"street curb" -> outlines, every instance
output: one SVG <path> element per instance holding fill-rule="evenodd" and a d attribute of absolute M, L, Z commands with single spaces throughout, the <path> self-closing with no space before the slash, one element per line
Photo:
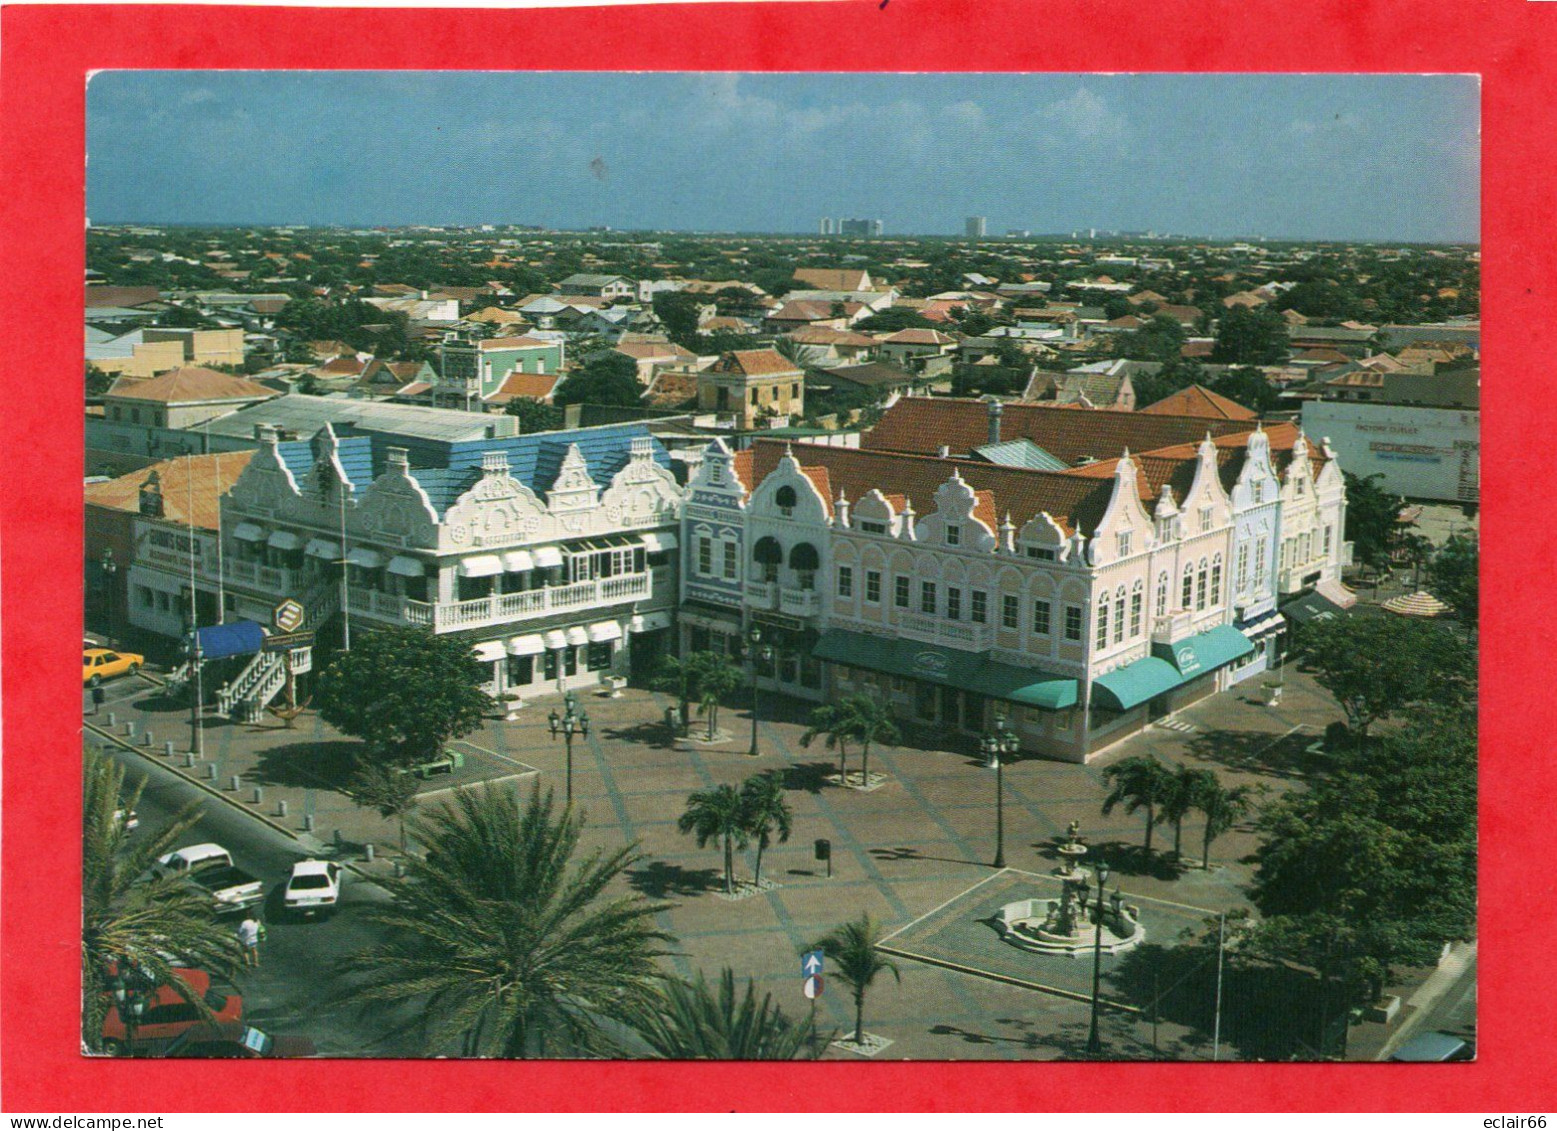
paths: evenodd
<path fill-rule="evenodd" d="M 298 834 L 264 815 L 256 812 L 236 799 L 183 772 L 182 768 L 165 764 L 138 747 L 88 721 L 83 720 L 84 728 L 155 765 L 160 766 L 214 797 L 245 816 L 257 820 L 291 839 L 300 843 Z M 368 882 L 378 883 L 381 878 L 364 871 L 353 861 L 341 861 L 342 866 Z"/>

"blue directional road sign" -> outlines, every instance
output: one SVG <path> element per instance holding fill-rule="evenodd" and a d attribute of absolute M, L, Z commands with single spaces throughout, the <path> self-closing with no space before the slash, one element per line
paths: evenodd
<path fill-rule="evenodd" d="M 824 979 L 819 975 L 813 975 L 805 978 L 803 985 L 804 996 L 814 1002 L 823 992 Z"/>
<path fill-rule="evenodd" d="M 821 974 L 823 968 L 824 952 L 819 949 L 805 953 L 802 957 L 802 975 L 806 978 Z"/>

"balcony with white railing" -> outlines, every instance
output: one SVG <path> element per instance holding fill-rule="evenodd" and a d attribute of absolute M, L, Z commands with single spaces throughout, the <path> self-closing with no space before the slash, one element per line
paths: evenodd
<path fill-rule="evenodd" d="M 354 589 L 349 592 L 348 603 L 352 613 L 404 624 L 429 625 L 439 632 L 507 623 L 546 616 L 561 612 L 646 598 L 651 592 L 651 576 L 647 572 L 453 602 L 435 604 L 372 590 Z"/>
<path fill-rule="evenodd" d="M 898 619 L 896 627 L 901 635 L 919 641 L 973 651 L 988 651 L 994 647 L 994 631 L 991 625 L 970 622 L 952 621 L 928 615 L 904 613 Z"/>
<path fill-rule="evenodd" d="M 748 606 L 755 609 L 768 610 L 775 608 L 778 597 L 778 586 L 776 582 L 766 581 L 747 581 L 745 588 L 746 602 Z"/>
<path fill-rule="evenodd" d="M 220 579 L 238 586 L 261 590 L 270 595 L 291 595 L 301 588 L 300 572 L 228 556 L 221 564 Z M 190 569 L 189 554 L 157 546 L 142 545 L 137 552 L 137 563 L 174 573 L 187 579 Z M 218 579 L 218 564 L 214 554 L 208 553 L 195 557 L 195 571 L 199 579 L 213 582 Z"/>
<path fill-rule="evenodd" d="M 779 610 L 787 615 L 805 617 L 820 615 L 820 595 L 815 591 L 785 587 L 780 590 Z"/>

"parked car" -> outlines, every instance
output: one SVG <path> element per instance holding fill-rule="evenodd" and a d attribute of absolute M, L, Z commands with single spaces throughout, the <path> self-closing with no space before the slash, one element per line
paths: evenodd
<path fill-rule="evenodd" d="M 1473 1040 L 1440 1031 L 1433 1031 L 1415 1036 L 1401 1044 L 1389 1058 L 1393 1062 L 1446 1062 L 1469 1061 L 1475 1059 L 1475 1045 Z"/>
<path fill-rule="evenodd" d="M 309 1057 L 317 1055 L 315 1046 L 311 1039 L 304 1036 L 271 1035 L 251 1025 L 228 1021 L 192 1027 L 166 1046 L 161 1055 L 170 1058 L 282 1058 Z"/>
<path fill-rule="evenodd" d="M 308 916 L 333 912 L 339 900 L 343 874 L 342 866 L 334 862 L 306 859 L 295 863 L 283 894 L 283 906 L 287 912 Z"/>
<path fill-rule="evenodd" d="M 218 844 L 207 843 L 181 848 L 158 859 L 156 872 L 160 875 L 186 875 L 191 882 L 211 892 L 218 914 L 241 911 L 262 902 L 264 897 L 263 885 L 259 879 L 237 867 L 228 851 Z"/>
<path fill-rule="evenodd" d="M 134 674 L 140 670 L 145 661 L 142 655 L 96 647 L 83 649 L 83 674 L 84 686 L 96 687 L 106 680 L 120 676 Z"/>
<path fill-rule="evenodd" d="M 158 1049 L 190 1029 L 208 1024 L 208 1018 L 172 985 L 159 986 L 135 1028 L 133 1043 L 116 1004 L 111 1001 L 103 1024 L 102 1035 L 105 1049 L 114 1054 L 127 1049 L 136 1053 Z M 240 1022 L 243 1015 L 242 996 L 225 994 L 212 987 L 210 975 L 198 969 L 176 967 L 175 974 L 182 978 L 192 995 L 201 999 L 219 1024 Z"/>

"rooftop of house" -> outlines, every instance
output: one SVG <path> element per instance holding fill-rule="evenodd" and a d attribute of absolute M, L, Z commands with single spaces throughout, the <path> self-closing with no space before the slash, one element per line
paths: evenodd
<path fill-rule="evenodd" d="M 163 501 L 163 519 L 213 531 L 219 524 L 219 498 L 234 484 L 255 452 L 241 451 L 189 456 L 159 462 L 105 482 L 85 485 L 85 502 L 89 506 L 134 513 L 140 513 L 141 489 L 154 472 L 159 479 Z"/>
<path fill-rule="evenodd" d="M 868 272 L 856 269 L 800 268 L 795 270 L 793 277 L 795 281 L 817 290 L 840 291 L 864 291 L 869 280 Z"/>
<path fill-rule="evenodd" d="M 1140 412 L 1164 415 L 1250 421 L 1257 419 L 1258 414 L 1230 399 L 1197 384 L 1190 386 L 1139 410 Z"/>
<path fill-rule="evenodd" d="M 889 344 L 931 345 L 938 346 L 955 344 L 955 339 L 936 329 L 911 327 L 900 330 L 886 337 L 883 341 Z"/>
<path fill-rule="evenodd" d="M 275 390 L 245 378 L 202 367 L 179 367 L 154 377 L 143 379 L 120 378 L 108 391 L 107 397 L 172 404 L 265 399 L 277 396 Z"/>
<path fill-rule="evenodd" d="M 802 369 L 774 349 L 732 350 L 724 354 L 707 372 L 715 374 L 736 374 L 748 377 L 784 375 L 801 375 Z"/>
<path fill-rule="evenodd" d="M 909 385 L 918 380 L 915 375 L 887 362 L 874 361 L 858 364 L 823 368 L 819 370 L 821 374 L 868 388 Z"/>
<path fill-rule="evenodd" d="M 228 414 L 201 426 L 215 435 L 252 439 L 257 425 L 272 424 L 291 436 L 312 436 L 328 422 L 342 435 L 360 431 L 451 442 L 510 434 L 518 428 L 516 418 L 419 405 L 397 405 L 386 402 L 290 393 Z"/>

